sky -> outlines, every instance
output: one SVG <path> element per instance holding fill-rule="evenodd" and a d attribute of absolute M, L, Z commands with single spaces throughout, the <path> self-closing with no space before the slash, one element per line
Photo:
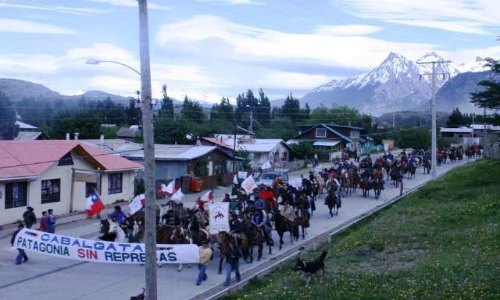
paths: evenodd
<path fill-rule="evenodd" d="M 167 84 L 169 96 L 180 99 L 187 95 L 193 99 L 218 103 L 223 96 L 232 99 L 249 89 L 256 91 L 262 87 L 271 99 L 283 98 L 290 93 L 300 97 L 309 90 L 333 79 L 341 79 L 367 72 L 381 63 L 391 51 L 399 53 L 410 59 L 416 59 L 428 52 L 433 51 L 457 64 L 475 60 L 476 56 L 500 58 L 500 1 L 496 0 L 149 0 L 149 31 L 153 96 L 161 98 L 161 86 Z M 86 64 L 87 59 L 113 60 L 140 69 L 139 57 L 138 9 L 136 0 L 0 0 L 0 78 L 15 78 L 42 84 L 62 94 L 76 95 L 93 89 L 131 97 L 140 87 L 140 79 L 136 73 L 113 63 Z"/>

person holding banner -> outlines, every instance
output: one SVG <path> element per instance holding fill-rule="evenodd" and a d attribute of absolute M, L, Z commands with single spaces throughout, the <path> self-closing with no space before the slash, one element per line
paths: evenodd
<path fill-rule="evenodd" d="M 212 251 L 208 246 L 207 240 L 206 242 L 205 240 L 199 248 L 199 258 L 200 260 L 198 264 L 199 273 L 197 279 L 196 284 L 198 287 L 201 283 L 201 282 L 207 280 L 206 269 L 212 255 Z"/>
<path fill-rule="evenodd" d="M 18 265 L 19 265 L 23 262 L 25 263 L 29 260 L 24 249 L 18 248 L 17 247 L 18 253 L 17 257 L 16 255 L 16 260 L 15 264 Z M 18 229 L 14 232 L 11 238 L 11 245 L 13 248 L 16 237 L 18 234 L 24 227 L 22 223 L 19 223 L 18 225 Z"/>

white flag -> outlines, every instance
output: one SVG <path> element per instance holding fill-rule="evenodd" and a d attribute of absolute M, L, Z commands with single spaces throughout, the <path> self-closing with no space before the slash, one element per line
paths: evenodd
<path fill-rule="evenodd" d="M 129 208 L 129 213 L 132 215 L 143 208 L 145 199 L 145 195 L 143 194 L 139 194 L 141 195 L 137 195 L 128 206 Z"/>
<path fill-rule="evenodd" d="M 222 202 L 220 203 L 214 203 L 208 205 L 209 209 L 209 234 L 216 234 L 222 231 L 228 232 L 230 231 L 229 222 L 229 202 Z"/>
<path fill-rule="evenodd" d="M 261 167 L 263 170 L 270 169 L 272 166 L 270 161 L 266 161 Z"/>
<path fill-rule="evenodd" d="M 175 193 L 176 192 L 175 185 L 175 179 L 173 179 L 167 186 L 163 185 L 162 186 L 162 191 L 171 195 Z"/>
<path fill-rule="evenodd" d="M 245 179 L 241 184 L 241 186 L 247 193 L 251 193 L 256 187 L 257 189 L 257 184 L 256 184 L 252 175 L 251 175 Z"/>
<path fill-rule="evenodd" d="M 171 200 L 173 200 L 177 202 L 181 202 L 183 197 L 184 197 L 184 194 L 183 194 L 181 189 L 180 188 L 171 196 Z"/>
<path fill-rule="evenodd" d="M 236 174 L 235 174 L 233 178 L 233 184 L 237 185 L 239 182 L 238 183 L 238 178 Z"/>

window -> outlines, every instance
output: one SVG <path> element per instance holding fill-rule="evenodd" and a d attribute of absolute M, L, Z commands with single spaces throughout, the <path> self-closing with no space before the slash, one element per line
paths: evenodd
<path fill-rule="evenodd" d="M 320 138 L 326 138 L 326 129 L 324 128 L 316 128 L 315 135 L 315 137 Z"/>
<path fill-rule="evenodd" d="M 14 182 L 10 183 L 5 183 L 5 209 L 20 207 L 27 205 L 27 182 Z"/>
<path fill-rule="evenodd" d="M 58 167 L 59 166 L 73 165 L 73 161 L 72 159 L 71 152 L 69 152 L 61 158 L 58 163 Z"/>
<path fill-rule="evenodd" d="M 86 182 L 85 184 L 86 194 L 86 198 L 88 198 L 97 188 L 97 183 L 91 182 Z"/>
<path fill-rule="evenodd" d="M 42 180 L 41 185 L 41 202 L 42 204 L 47 203 L 59 202 L 60 200 L 60 179 L 52 179 L 50 180 Z"/>
<path fill-rule="evenodd" d="M 108 177 L 108 194 L 113 194 L 122 193 L 122 173 L 117 173 L 115 174 L 109 174 Z"/>

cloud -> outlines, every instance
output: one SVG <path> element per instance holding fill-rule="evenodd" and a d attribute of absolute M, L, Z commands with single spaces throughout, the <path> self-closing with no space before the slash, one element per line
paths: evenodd
<path fill-rule="evenodd" d="M 330 27 L 320 26 L 316 31 L 309 33 L 290 33 L 238 24 L 219 17 L 208 15 L 199 15 L 188 19 L 161 26 L 156 36 L 156 41 L 160 46 L 171 47 L 178 47 L 179 52 L 197 52 L 207 57 L 213 56 L 220 59 L 253 62 L 257 61 L 268 62 L 282 61 L 341 66 L 366 70 L 376 65 L 387 56 L 388 51 L 394 51 L 416 56 L 421 55 L 431 50 L 437 50 L 438 46 L 430 44 L 416 43 L 394 42 L 360 35 L 380 29 L 373 26 L 364 26 Z M 349 31 L 355 35 L 345 35 Z"/>
<path fill-rule="evenodd" d="M 0 8 L 6 8 L 25 9 L 46 11 L 50 11 L 68 14 L 83 15 L 101 14 L 106 12 L 103 10 L 93 8 L 81 7 L 72 7 L 52 5 L 44 4 L 45 5 L 27 4 L 23 4 L 4 2 L 0 2 Z"/>
<path fill-rule="evenodd" d="M 119 65 L 111 63 L 104 63 L 97 65 L 88 65 L 84 63 L 89 59 L 112 60 L 127 64 L 134 68 L 139 69 L 140 67 L 138 58 L 129 51 L 112 44 L 97 43 L 85 48 L 71 48 L 61 55 L 15 53 L 0 55 L 0 68 L 4 77 L 19 78 L 45 84 L 61 92 L 72 92 L 82 90 L 93 90 L 97 89 L 117 94 L 133 96 L 136 90 L 140 88 L 140 78 L 134 73 Z M 161 97 L 161 86 L 166 82 L 172 94 L 183 96 L 187 94 L 195 99 L 206 100 L 221 99 L 217 94 L 200 92 L 214 88 L 221 87 L 213 78 L 206 75 L 201 67 L 196 65 L 176 63 L 170 64 L 160 62 L 151 64 L 153 93 L 154 97 Z M 196 98 L 192 95 L 200 96 L 204 98 Z"/>
<path fill-rule="evenodd" d="M 382 31 L 383 27 L 369 25 L 355 24 L 349 24 L 347 25 L 327 25 L 319 26 L 315 31 L 315 33 L 323 35 L 351 36 L 362 35 L 366 35 Z"/>
<path fill-rule="evenodd" d="M 54 25 L 38 22 L 29 21 L 16 19 L 0 18 L 0 32 L 23 33 L 48 34 L 76 34 L 76 31 L 71 29 Z"/>
<path fill-rule="evenodd" d="M 348 13 L 362 18 L 379 19 L 387 22 L 401 24 L 439 29 L 456 32 L 480 34 L 488 34 L 488 27 L 496 27 L 500 26 L 500 19 L 497 14 L 500 7 L 498 0 L 423 0 L 413 1 L 391 0 L 336 0 L 331 3 Z"/>
<path fill-rule="evenodd" d="M 98 3 L 108 4 L 113 6 L 117 6 L 134 8 L 138 8 L 138 4 L 137 0 L 88 0 L 90 1 Z M 171 7 L 166 6 L 157 4 L 150 1 L 148 3 L 148 9 L 165 10 L 171 10 Z"/>
<path fill-rule="evenodd" d="M 235 5 L 265 5 L 266 3 L 262 1 L 256 0 L 196 0 L 199 2 L 220 2 Z"/>
<path fill-rule="evenodd" d="M 273 71 L 269 73 L 261 80 L 261 85 L 265 87 L 279 88 L 300 89 L 308 89 L 316 87 L 326 82 L 331 80 L 332 78 L 328 76 L 301 73 L 289 72 Z"/>

